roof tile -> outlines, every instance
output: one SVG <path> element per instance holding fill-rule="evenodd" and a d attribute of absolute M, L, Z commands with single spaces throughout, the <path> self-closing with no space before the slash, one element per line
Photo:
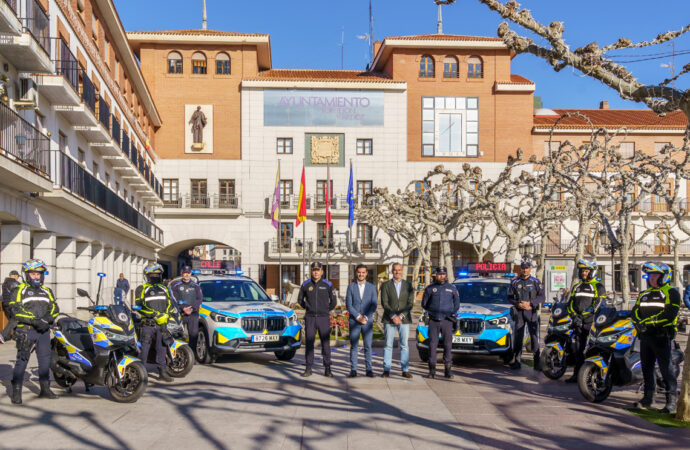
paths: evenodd
<path fill-rule="evenodd" d="M 192 29 L 188 29 L 186 30 L 164 30 L 142 31 L 130 31 L 126 33 L 129 35 L 145 34 L 164 35 L 192 35 L 215 36 L 268 36 L 268 34 L 235 32 L 216 30 Z"/>
<path fill-rule="evenodd" d="M 386 74 L 375 72 L 366 72 L 346 70 L 321 70 L 299 69 L 273 69 L 260 72 L 257 77 L 250 78 L 250 80 L 263 80 L 310 81 L 339 81 L 362 82 L 370 82 L 393 83 L 398 81 L 392 79 Z"/>
<path fill-rule="evenodd" d="M 458 35 L 442 34 L 427 34 L 425 35 L 397 36 L 388 36 L 384 39 L 409 40 L 450 40 L 473 41 L 503 41 L 503 39 L 495 37 L 473 36 Z"/>
<path fill-rule="evenodd" d="M 559 115 L 549 116 L 534 116 L 534 126 L 552 126 L 560 116 L 566 113 L 573 113 L 578 112 L 588 117 L 592 122 L 594 126 L 640 128 L 675 129 L 684 129 L 688 124 L 688 119 L 682 111 L 674 111 L 662 117 L 650 110 L 602 109 L 552 109 Z M 557 128 L 589 128 L 589 124 L 580 117 L 568 117 L 560 121 Z"/>

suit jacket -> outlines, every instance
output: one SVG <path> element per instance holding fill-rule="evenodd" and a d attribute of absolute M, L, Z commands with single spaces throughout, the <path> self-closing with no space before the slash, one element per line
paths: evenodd
<path fill-rule="evenodd" d="M 403 324 L 408 324 L 412 322 L 411 313 L 414 304 L 415 294 L 414 290 L 410 282 L 403 279 L 401 282 L 401 288 L 400 297 L 398 297 L 395 287 L 394 281 L 392 279 L 383 283 L 381 290 L 381 303 L 384 311 L 383 318 L 383 323 L 388 324 L 392 324 L 392 317 L 399 314 L 404 316 L 402 320 Z"/>
<path fill-rule="evenodd" d="M 373 320 L 373 314 L 377 308 L 377 295 L 375 286 L 371 283 L 365 282 L 364 294 L 363 298 L 360 296 L 358 284 L 357 282 L 353 282 L 348 286 L 346 296 L 346 305 L 351 319 L 355 320 L 360 314 L 367 317 L 370 322 Z"/>

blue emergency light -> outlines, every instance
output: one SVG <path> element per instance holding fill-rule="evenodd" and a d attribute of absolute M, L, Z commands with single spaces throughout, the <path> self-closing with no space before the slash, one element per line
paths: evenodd
<path fill-rule="evenodd" d="M 192 272 L 190 273 L 197 275 L 195 274 L 200 274 L 201 272 L 200 270 L 196 269 L 197 270 L 192 270 Z"/>
<path fill-rule="evenodd" d="M 469 273 L 467 272 L 458 272 L 457 275 L 457 277 L 468 277 L 469 275 Z"/>
<path fill-rule="evenodd" d="M 101 272 L 100 272 L 96 274 L 98 275 L 97 276 L 101 278 L 106 277 L 106 274 Z"/>
<path fill-rule="evenodd" d="M 509 277 L 512 278 L 517 276 L 517 274 L 515 273 L 505 273 L 505 277 Z"/>

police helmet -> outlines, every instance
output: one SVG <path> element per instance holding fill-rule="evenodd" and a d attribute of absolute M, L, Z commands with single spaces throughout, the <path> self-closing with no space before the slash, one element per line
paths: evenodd
<path fill-rule="evenodd" d="M 594 279 L 597 273 L 597 264 L 595 261 L 591 261 L 580 259 L 577 264 L 578 273 L 582 279 L 581 273 L 583 269 L 589 269 L 589 273 L 587 277 L 587 281 Z"/>
<path fill-rule="evenodd" d="M 666 264 L 661 262 L 648 261 L 643 265 L 642 270 L 645 274 L 658 273 L 662 275 L 659 280 L 658 284 L 661 286 L 668 284 L 672 278 L 672 271 L 670 267 Z"/>
<path fill-rule="evenodd" d="M 152 283 L 160 283 L 162 280 L 163 268 L 160 264 L 156 262 L 152 262 L 144 267 L 144 274 L 147 282 Z"/>
<path fill-rule="evenodd" d="M 180 272 L 181 274 L 188 273 L 192 274 L 192 267 L 188 265 L 183 265 L 181 268 Z"/>
<path fill-rule="evenodd" d="M 22 265 L 22 269 L 26 282 L 30 284 L 31 286 L 36 288 L 40 286 L 44 283 L 45 276 L 48 272 L 45 264 L 42 260 L 36 259 L 32 259 L 27 261 Z M 32 272 L 41 274 L 39 279 L 32 279 L 28 274 Z"/>

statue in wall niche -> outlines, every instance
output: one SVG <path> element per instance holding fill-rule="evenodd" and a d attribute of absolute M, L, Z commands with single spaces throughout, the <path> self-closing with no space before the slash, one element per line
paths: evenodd
<path fill-rule="evenodd" d="M 189 122 L 191 124 L 191 128 L 193 140 L 192 148 L 196 150 L 200 150 L 204 148 L 203 136 L 203 130 L 207 123 L 207 119 L 205 115 L 201 110 L 201 106 L 197 106 L 196 110 L 193 114 Z"/>
<path fill-rule="evenodd" d="M 339 136 L 311 136 L 311 164 L 338 164 L 339 160 Z"/>

